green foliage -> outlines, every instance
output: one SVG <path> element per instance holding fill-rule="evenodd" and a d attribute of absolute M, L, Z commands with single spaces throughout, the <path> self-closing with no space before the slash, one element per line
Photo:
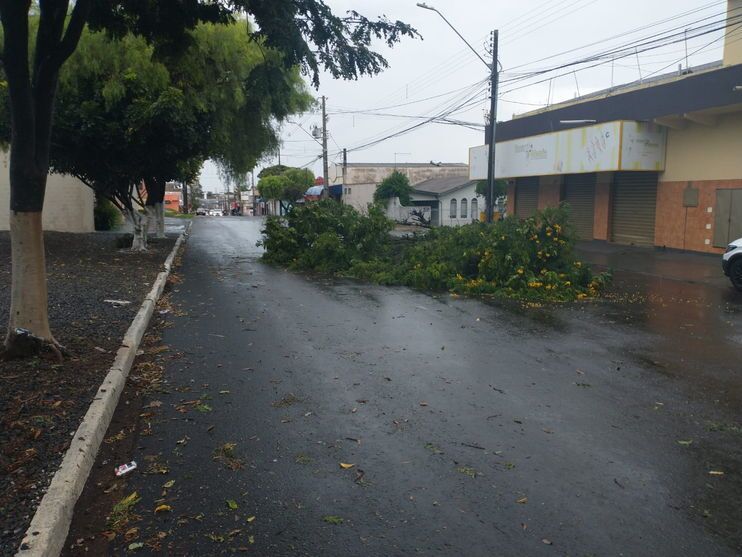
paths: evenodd
<path fill-rule="evenodd" d="M 514 216 L 493 224 L 475 223 L 458 228 L 448 227 L 433 229 L 427 235 L 408 240 L 392 240 L 388 233 L 392 227 L 379 208 L 372 208 L 366 217 L 349 207 L 330 202 L 323 202 L 292 210 L 286 219 L 273 217 L 268 220 L 264 232 L 265 260 L 295 269 L 317 271 L 365 279 L 382 284 L 404 285 L 419 289 L 472 295 L 506 297 L 529 301 L 566 301 L 597 296 L 611 278 L 606 274 L 594 276 L 589 267 L 576 259 L 573 251 L 575 240 L 566 207 L 547 209 L 522 222 Z"/>
<path fill-rule="evenodd" d="M 401 205 L 406 206 L 410 204 L 410 197 L 413 191 L 407 176 L 396 170 L 380 183 L 374 194 L 374 201 L 377 203 L 386 203 L 390 198 L 398 197 Z"/>
<path fill-rule="evenodd" d="M 258 173 L 258 179 L 266 177 L 271 176 L 283 175 L 285 171 L 289 169 L 289 167 L 285 165 L 280 164 L 264 168 Z"/>
<path fill-rule="evenodd" d="M 121 213 L 109 200 L 103 197 L 97 197 L 96 199 L 94 211 L 94 222 L 95 230 L 100 231 L 107 231 L 115 229 L 121 223 Z"/>
<path fill-rule="evenodd" d="M 297 200 L 301 199 L 308 188 L 314 185 L 314 175 L 310 170 L 290 167 L 282 165 L 278 165 L 265 168 L 259 175 L 260 179 L 257 185 L 258 190 L 263 198 L 268 200 L 283 201 L 288 201 L 290 205 Z"/>
<path fill-rule="evenodd" d="M 367 215 L 363 215 L 350 206 L 341 204 L 331 200 L 324 200 L 319 202 L 293 208 L 285 218 L 269 217 L 265 224 L 263 244 L 266 250 L 264 257 L 267 261 L 292 268 L 331 273 L 345 273 L 354 265 L 383 256 L 389 245 L 389 233 L 395 225 L 386 218 L 382 210 L 372 207 Z"/>
<path fill-rule="evenodd" d="M 279 201 L 284 199 L 284 192 L 289 184 L 289 180 L 283 175 L 270 175 L 262 178 L 258 181 L 257 188 L 262 198 L 269 200 Z"/>

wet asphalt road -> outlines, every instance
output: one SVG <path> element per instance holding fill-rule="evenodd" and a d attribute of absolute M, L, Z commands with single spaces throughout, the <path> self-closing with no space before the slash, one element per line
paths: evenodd
<path fill-rule="evenodd" d="M 570 306 L 531 308 L 430 295 L 403 289 L 304 277 L 259 263 L 259 220 L 247 218 L 196 219 L 173 299 L 183 312 L 164 333 L 164 343 L 184 355 L 165 370 L 171 393 L 158 395 L 163 416 L 150 437 L 141 437 L 134 460 L 157 454 L 169 465 L 169 475 L 132 474 L 128 489 L 139 491 L 142 539 L 165 530 L 164 555 L 228 555 L 241 548 L 254 555 L 373 556 L 412 555 L 668 555 L 738 555 L 742 547 L 742 405 L 742 300 L 723 281 L 707 284 L 665 280 L 641 273 L 616 273 L 616 292 L 606 301 Z M 213 456 L 223 443 L 236 443 L 234 454 L 245 466 L 234 472 Z M 211 410 L 180 413 L 176 406 L 199 397 Z M 109 552 L 124 555 L 127 544 L 118 537 Z M 172 512 L 152 513 L 161 502 L 172 506 Z M 162 484 L 175 479 L 174 487 L 163 492 Z"/>

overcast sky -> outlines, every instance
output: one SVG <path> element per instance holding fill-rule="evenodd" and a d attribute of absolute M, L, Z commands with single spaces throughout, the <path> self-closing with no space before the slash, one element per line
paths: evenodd
<path fill-rule="evenodd" d="M 439 9 L 486 60 L 490 60 L 489 43 L 491 30 L 500 29 L 499 58 L 502 68 L 498 120 L 508 120 L 517 114 L 568 99 L 640 78 L 677 70 L 679 63 L 685 64 L 686 41 L 621 59 L 571 73 L 573 68 L 523 79 L 523 74 L 550 68 L 664 32 L 677 32 L 723 21 L 727 1 L 681 0 L 494 0 L 431 0 L 426 3 Z M 382 14 L 411 24 L 422 34 L 423 40 L 407 39 L 393 49 L 378 46 L 391 66 L 378 76 L 348 82 L 335 80 L 324 74 L 316 96 L 328 96 L 330 162 L 341 162 L 341 148 L 349 148 L 348 162 L 468 162 L 468 148 L 483 143 L 483 131 L 458 125 L 430 124 L 372 147 L 353 150 L 373 140 L 393 134 L 422 121 L 419 117 L 438 115 L 446 109 L 466 103 L 466 107 L 451 114 L 448 118 L 481 126 L 488 108 L 487 68 L 436 13 L 416 7 L 416 0 L 325 0 L 338 15 L 352 8 L 370 17 Z M 321 126 L 321 116 L 310 113 L 295 117 L 282 128 L 281 163 L 293 166 L 307 165 L 318 175 L 322 174 L 321 161 L 311 162 L 322 150 L 308 134 L 313 125 Z M 720 31 L 687 40 L 690 66 L 721 59 L 724 49 Z M 200 179 L 207 190 L 223 190 L 216 168 L 207 162 Z M 277 164 L 277 158 L 265 161 L 265 165 Z M 659 23 L 685 13 L 682 17 Z M 742 31 L 733 30 L 742 38 Z"/>

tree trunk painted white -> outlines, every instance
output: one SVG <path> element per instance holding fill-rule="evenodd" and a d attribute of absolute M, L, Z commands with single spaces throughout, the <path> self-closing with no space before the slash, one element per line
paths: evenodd
<path fill-rule="evenodd" d="M 130 209 L 128 213 L 129 218 L 133 226 L 133 232 L 132 251 L 147 251 L 147 243 L 148 219 L 146 215 L 141 213 L 135 209 Z"/>
<path fill-rule="evenodd" d="M 164 203 L 155 203 L 156 221 L 156 238 L 165 238 L 165 232 L 164 209 Z"/>
<path fill-rule="evenodd" d="M 50 330 L 47 311 L 48 301 L 44 247 L 41 212 L 19 212 L 11 211 L 10 220 L 10 230 L 12 254 L 11 302 L 7 336 L 5 342 L 5 347 L 9 354 L 21 356 L 25 355 L 24 343 L 28 348 L 31 340 L 40 341 L 55 350 L 60 358 L 59 347 Z M 36 339 L 28 339 L 29 332 Z"/>

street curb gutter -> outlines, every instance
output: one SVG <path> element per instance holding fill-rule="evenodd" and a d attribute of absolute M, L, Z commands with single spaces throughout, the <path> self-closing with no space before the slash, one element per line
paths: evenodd
<path fill-rule="evenodd" d="M 57 557 L 62 551 L 70 526 L 75 505 L 84 487 L 102 441 L 110 423 L 142 339 L 158 301 L 163 291 L 177 253 L 187 237 L 192 223 L 188 223 L 186 229 L 179 237 L 164 264 L 164 271 L 159 273 L 151 290 L 147 295 L 124 337 L 113 364 L 98 391 L 75 434 L 59 468 L 53 478 L 33 517 L 16 557 Z"/>

